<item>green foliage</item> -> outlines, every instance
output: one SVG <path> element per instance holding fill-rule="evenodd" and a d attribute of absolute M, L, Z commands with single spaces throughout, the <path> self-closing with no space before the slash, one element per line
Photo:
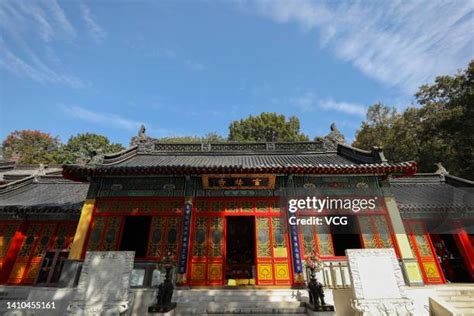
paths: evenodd
<path fill-rule="evenodd" d="M 158 139 L 159 142 L 168 143 L 217 143 L 224 142 L 227 140 L 224 138 L 216 133 L 210 133 L 203 137 L 195 136 L 168 137 L 166 137 Z"/>
<path fill-rule="evenodd" d="M 388 159 L 393 161 L 414 160 L 419 162 L 419 172 L 432 172 L 436 162 L 442 162 L 446 169 L 459 176 L 474 179 L 474 61 L 472 61 L 466 70 L 453 76 L 441 76 L 436 78 L 434 84 L 421 86 L 415 95 L 420 107 L 409 107 L 400 114 L 392 108 L 379 104 L 375 104 L 369 108 L 366 120 L 358 131 L 353 146 L 369 150 L 373 146 L 382 146 Z"/>
<path fill-rule="evenodd" d="M 2 145 L 2 151 L 5 159 L 13 160 L 25 164 L 37 164 L 41 163 L 48 164 L 79 163 L 86 163 L 93 157 L 95 152 L 112 153 L 120 151 L 124 149 L 123 145 L 111 143 L 105 136 L 89 133 L 79 134 L 70 138 L 66 144 L 61 144 L 57 137 L 53 137 L 49 134 L 38 131 L 26 130 L 12 132 L 7 136 Z"/>
<path fill-rule="evenodd" d="M 55 163 L 56 153 L 60 145 L 59 139 L 56 137 L 52 137 L 50 134 L 41 132 L 36 130 L 23 130 L 10 133 L 2 143 L 2 150 L 5 159 L 13 160 L 25 164 L 51 163 Z"/>
<path fill-rule="evenodd" d="M 260 142 L 283 141 L 308 141 L 308 137 L 300 132 L 300 124 L 299 119 L 293 116 L 286 119 L 285 115 L 279 115 L 275 113 L 268 113 L 264 112 L 257 116 L 250 116 L 247 118 L 232 122 L 229 127 L 229 141 L 246 142 Z"/>
<path fill-rule="evenodd" d="M 107 137 L 91 133 L 82 133 L 84 134 L 79 134 L 70 138 L 66 144 L 61 147 L 59 154 L 61 162 L 64 163 L 86 163 L 98 152 L 105 154 L 115 153 L 126 149 L 121 144 L 111 143 Z"/>

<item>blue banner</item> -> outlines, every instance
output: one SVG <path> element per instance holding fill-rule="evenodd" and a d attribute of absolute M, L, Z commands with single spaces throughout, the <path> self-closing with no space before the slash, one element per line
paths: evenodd
<path fill-rule="evenodd" d="M 181 250 L 179 259 L 178 270 L 180 274 L 186 273 L 187 267 L 188 251 L 190 238 L 191 218 L 192 208 L 192 204 L 188 203 L 185 203 L 184 208 L 183 228 L 182 231 L 182 239 Z"/>
<path fill-rule="evenodd" d="M 292 225 L 288 223 L 289 227 L 290 236 L 291 242 L 292 257 L 294 270 L 295 273 L 301 273 L 303 272 L 301 256 L 300 247 L 299 237 L 298 233 L 298 229 L 297 225 Z"/>

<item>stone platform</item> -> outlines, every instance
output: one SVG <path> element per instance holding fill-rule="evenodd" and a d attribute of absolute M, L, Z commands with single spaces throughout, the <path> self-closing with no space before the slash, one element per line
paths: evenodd
<path fill-rule="evenodd" d="M 174 315 L 194 315 L 198 314 L 211 315 L 229 315 L 233 313 L 247 314 L 252 313 L 260 316 L 267 315 L 308 315 L 308 309 L 304 310 L 299 302 L 308 302 L 308 294 L 305 290 L 282 289 L 177 289 L 172 300 L 178 303 Z M 0 286 L 0 315 L 7 315 L 62 316 L 67 314 L 66 309 L 78 288 L 64 288 L 17 286 Z M 433 285 L 407 288 L 407 293 L 415 302 L 415 315 L 430 316 L 430 306 L 435 315 L 445 311 L 450 315 L 457 313 L 461 315 L 472 315 L 471 311 L 474 307 L 474 284 L 448 284 L 446 285 Z M 148 315 L 148 307 L 155 303 L 156 295 L 156 290 L 149 288 L 136 288 L 131 290 L 135 298 L 131 315 Z M 56 310 L 38 310 L 32 311 L 6 310 L 6 301 L 56 301 Z M 336 304 L 336 313 L 318 313 L 318 315 L 332 315 L 348 316 L 353 314 L 345 312 L 343 306 L 334 301 L 334 292 L 339 290 L 326 289 L 326 300 L 328 304 Z M 344 291 L 350 292 L 350 288 Z"/>
<path fill-rule="evenodd" d="M 176 315 L 227 315 L 231 314 L 264 315 L 307 315 L 307 309 L 304 303 L 308 301 L 308 295 L 305 290 L 287 289 L 194 289 L 190 290 L 177 290 L 173 299 L 178 303 L 178 307 L 176 311 Z M 334 315 L 333 312 L 327 315 Z"/>

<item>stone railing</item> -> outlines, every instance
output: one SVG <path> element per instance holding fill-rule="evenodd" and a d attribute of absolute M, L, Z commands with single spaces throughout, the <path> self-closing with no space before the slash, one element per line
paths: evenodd
<path fill-rule="evenodd" d="M 351 283 L 347 261 L 343 260 L 323 261 L 324 266 L 323 270 L 317 273 L 317 279 L 323 284 L 325 288 L 330 289 L 351 288 Z M 162 282 L 164 276 L 158 268 L 157 263 L 151 262 L 139 262 L 135 261 L 131 279 L 131 286 L 135 288 L 144 288 L 155 287 Z M 82 266 L 82 261 L 67 260 L 62 272 L 60 282 L 55 286 L 64 287 L 73 287 L 77 286 Z M 308 271 L 306 274 L 309 275 Z"/>
<path fill-rule="evenodd" d="M 351 283 L 350 276 L 347 261 L 343 260 L 336 260 L 332 261 L 323 261 L 324 266 L 322 271 L 318 272 L 317 275 L 318 280 L 323 284 L 325 288 L 330 289 L 351 288 Z"/>

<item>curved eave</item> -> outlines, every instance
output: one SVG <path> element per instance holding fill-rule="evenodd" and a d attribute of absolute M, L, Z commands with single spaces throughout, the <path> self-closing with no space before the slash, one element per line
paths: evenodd
<path fill-rule="evenodd" d="M 417 166 L 416 162 L 411 161 L 393 164 L 371 164 L 349 165 L 324 165 L 274 166 L 249 167 L 235 166 L 204 167 L 188 166 L 158 166 L 138 167 L 128 166 L 124 167 L 118 166 L 101 166 L 97 167 L 91 166 L 69 165 L 64 166 L 63 171 L 64 178 L 76 181 L 87 181 L 91 177 L 116 176 L 160 175 L 163 174 L 189 174 L 234 173 L 238 174 L 251 173 L 269 173 L 282 174 L 286 173 L 299 174 L 359 174 L 382 175 L 401 175 L 405 176 L 412 175 L 416 172 Z"/>
<path fill-rule="evenodd" d="M 51 213 L 80 213 L 82 207 L 82 203 L 75 205 L 10 205 L 0 206 L 0 211 L 5 212 L 24 212 L 28 211 L 28 212 Z"/>
<path fill-rule="evenodd" d="M 441 212 L 446 213 L 454 211 L 474 211 L 474 206 L 470 205 L 461 204 L 457 204 L 453 203 L 454 204 L 442 204 L 438 205 L 430 204 L 421 204 L 417 205 L 403 204 L 398 204 L 398 208 L 403 211 L 420 212 L 434 212 L 438 211 Z"/>

